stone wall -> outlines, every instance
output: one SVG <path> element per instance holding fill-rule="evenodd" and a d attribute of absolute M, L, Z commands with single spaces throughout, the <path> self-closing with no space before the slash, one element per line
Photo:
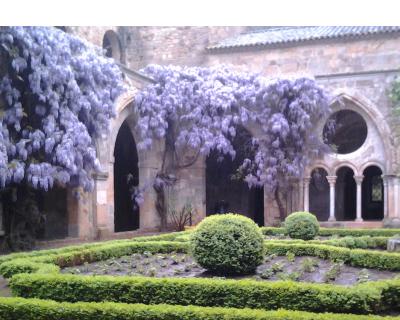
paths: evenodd
<path fill-rule="evenodd" d="M 396 34 L 375 36 L 370 38 L 343 40 L 339 39 L 300 43 L 292 46 L 268 47 L 257 47 L 225 50 L 220 52 L 207 51 L 206 47 L 219 41 L 247 30 L 247 27 L 71 27 L 70 31 L 100 46 L 106 30 L 114 30 L 120 40 L 125 59 L 123 62 L 131 69 L 139 69 L 151 63 L 196 66 L 211 66 L 221 64 L 230 64 L 238 70 L 258 72 L 270 77 L 307 75 L 316 77 L 317 81 L 327 89 L 334 96 L 345 95 L 373 110 L 377 138 L 376 143 L 385 142 L 385 164 L 386 174 L 396 175 L 399 170 L 400 157 L 395 150 L 399 144 L 396 128 L 396 122 L 392 117 L 391 107 L 388 95 L 392 80 L 399 73 L 400 63 L 400 36 Z M 112 159 L 110 152 L 112 141 L 108 137 L 98 143 L 98 149 L 102 151 L 100 157 L 106 174 L 96 182 L 98 186 L 96 203 L 97 209 L 97 222 L 99 226 L 112 232 L 113 212 Z M 193 202 L 199 213 L 195 220 L 199 220 L 205 216 L 205 162 L 203 158 L 193 166 L 179 172 L 179 182 L 177 188 L 179 193 L 177 207 L 181 206 L 189 199 Z M 154 194 L 150 191 L 141 210 L 141 227 L 146 228 L 158 225 L 158 220 L 154 206 Z M 138 155 L 146 160 L 142 161 L 141 181 L 149 181 L 159 167 L 157 160 L 158 151 L 154 151 L 147 155 Z M 285 204 L 289 211 L 303 208 L 303 181 L 293 182 L 294 190 L 286 199 Z M 277 223 L 277 208 L 270 195 L 264 194 L 265 224 Z M 118 132 L 119 121 L 113 121 L 112 132 Z"/>

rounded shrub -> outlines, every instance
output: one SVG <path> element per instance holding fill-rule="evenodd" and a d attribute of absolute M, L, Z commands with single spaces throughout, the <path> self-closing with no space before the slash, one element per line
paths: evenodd
<path fill-rule="evenodd" d="M 233 274 L 246 274 L 254 272 L 257 266 L 261 264 L 264 256 L 263 237 L 259 227 L 250 219 L 241 215 L 229 213 L 225 214 L 214 215 L 206 218 L 199 224 L 191 236 L 190 241 L 191 251 L 195 260 L 204 268 L 214 273 L 222 275 Z"/>
<path fill-rule="evenodd" d="M 292 238 L 297 239 L 310 240 L 315 238 L 319 231 L 319 225 L 318 221 L 314 215 L 308 212 L 294 212 L 288 216 L 285 220 L 284 225 L 288 235 Z"/>

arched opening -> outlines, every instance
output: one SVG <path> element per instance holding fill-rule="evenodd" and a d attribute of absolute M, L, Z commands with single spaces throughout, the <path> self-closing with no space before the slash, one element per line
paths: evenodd
<path fill-rule="evenodd" d="M 368 130 L 366 122 L 361 115 L 354 111 L 350 110 L 340 110 L 331 115 L 324 127 L 323 134 L 325 139 L 325 143 L 330 146 L 335 153 L 342 154 L 347 154 L 355 151 L 363 145 L 367 137 Z"/>
<path fill-rule="evenodd" d="M 356 216 L 356 183 L 354 179 L 354 173 L 352 169 L 346 166 L 341 168 L 336 172 L 337 177 L 335 191 L 335 216 L 337 220 L 342 221 L 355 220 Z"/>
<path fill-rule="evenodd" d="M 383 220 L 383 211 L 384 187 L 382 177 L 382 170 L 378 167 L 373 165 L 366 168 L 363 173 L 364 176 L 362 184 L 362 214 L 364 220 Z"/>
<path fill-rule="evenodd" d="M 55 187 L 46 192 L 42 191 L 37 193 L 38 205 L 39 210 L 41 213 L 39 230 L 37 235 L 38 239 L 48 240 L 55 239 L 61 239 L 68 236 L 68 223 L 67 200 L 67 192 L 65 188 Z"/>
<path fill-rule="evenodd" d="M 329 217 L 329 204 L 330 198 L 329 191 L 329 184 L 327 178 L 327 173 L 325 169 L 321 168 L 317 168 L 312 171 L 310 184 L 309 191 L 309 208 L 310 212 L 317 216 L 318 221 L 327 221 Z"/>
<path fill-rule="evenodd" d="M 232 160 L 230 156 L 224 156 L 221 160 L 221 156 L 217 151 L 212 151 L 206 160 L 206 209 L 207 215 L 230 212 L 242 214 L 252 219 L 260 226 L 264 226 L 264 192 L 263 188 L 249 188 L 246 182 L 241 178 L 237 178 L 237 170 L 243 162 L 245 158 L 251 158 L 251 135 L 247 130 L 242 127 L 237 127 L 237 134 L 232 143 L 237 152 L 236 157 Z"/>
<path fill-rule="evenodd" d="M 117 62 L 121 62 L 122 58 L 122 50 L 120 41 L 117 34 L 113 31 L 112 30 L 108 30 L 105 34 L 103 38 L 103 44 L 102 44 L 104 51 L 105 49 L 105 54 L 107 57 L 115 59 Z"/>
<path fill-rule="evenodd" d="M 116 140 L 114 152 L 114 218 L 115 232 L 134 230 L 139 228 L 139 208 L 135 207 L 131 196 L 131 188 L 134 186 L 138 186 L 139 182 L 138 156 L 135 142 L 128 124 L 124 121 L 118 133 Z"/>

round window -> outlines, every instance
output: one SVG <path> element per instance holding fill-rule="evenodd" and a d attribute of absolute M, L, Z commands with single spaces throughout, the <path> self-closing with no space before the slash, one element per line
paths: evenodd
<path fill-rule="evenodd" d="M 361 115 L 354 111 L 350 110 L 341 110 L 332 114 L 327 121 L 324 127 L 323 132 L 324 142 L 331 147 L 333 151 L 339 154 L 347 154 L 355 151 L 361 147 L 365 141 L 367 136 L 367 124 Z"/>

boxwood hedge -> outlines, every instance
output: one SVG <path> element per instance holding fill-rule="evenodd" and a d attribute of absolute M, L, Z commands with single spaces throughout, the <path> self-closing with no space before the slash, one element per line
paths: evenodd
<path fill-rule="evenodd" d="M 47 299 L 58 301 L 76 302 L 80 301 L 93 302 L 110 301 L 128 303 L 192 305 L 218 307 L 253 308 L 271 310 L 280 308 L 318 312 L 361 313 L 368 313 L 382 311 L 388 305 L 392 306 L 392 300 L 388 303 L 382 301 L 382 292 L 388 285 L 384 282 L 375 282 L 371 285 L 347 287 L 329 284 L 300 283 L 289 281 L 266 282 L 251 280 L 195 279 L 175 278 L 127 277 L 99 276 L 61 275 L 19 274 L 11 279 L 10 284 L 13 294 L 21 297 Z M 396 281 L 396 286 L 400 286 L 400 281 Z M 387 299 L 393 299 L 388 294 Z"/>
<path fill-rule="evenodd" d="M 372 315 L 358 315 L 325 313 L 319 314 L 300 311 L 293 311 L 283 310 L 269 311 L 249 309 L 219 308 L 200 307 L 196 306 L 160 305 L 126 304 L 109 302 L 99 303 L 89 303 L 85 302 L 73 303 L 63 303 L 34 299 L 12 298 L 0 298 L 0 319 L 9 320 L 59 320 L 63 319 L 74 320 L 185 320 L 333 320 L 399 320 L 400 317 L 383 317 Z"/>

